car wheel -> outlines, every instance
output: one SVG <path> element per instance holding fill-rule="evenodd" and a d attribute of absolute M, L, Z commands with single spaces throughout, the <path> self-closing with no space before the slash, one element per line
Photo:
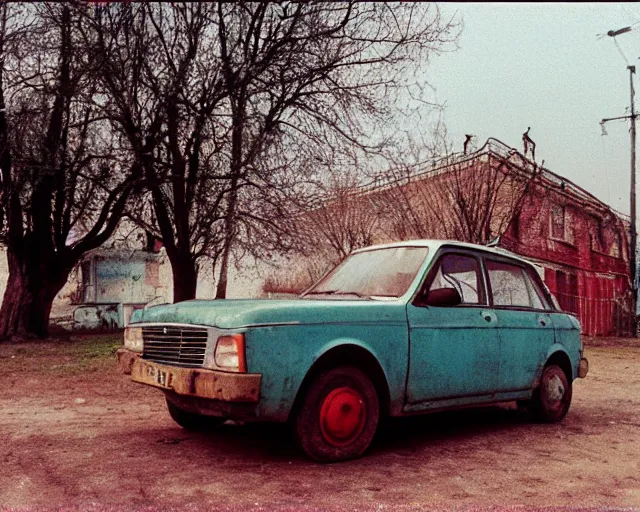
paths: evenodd
<path fill-rule="evenodd" d="M 294 420 L 294 428 L 297 439 L 302 448 L 308 456 L 317 461 L 328 462 L 342 461 L 359 457 L 370 445 L 377 429 L 380 415 L 378 394 L 370 378 L 362 371 L 356 368 L 347 366 L 333 368 L 320 374 L 311 384 L 307 390 Z"/>
<path fill-rule="evenodd" d="M 167 399 L 166 400 L 167 407 L 171 417 L 178 425 L 187 430 L 192 431 L 206 431 L 223 424 L 226 420 L 226 418 L 209 416 L 193 413 L 180 408 Z"/>
<path fill-rule="evenodd" d="M 567 413 L 571 403 L 572 395 L 572 385 L 562 368 L 556 365 L 548 365 L 543 371 L 538 388 L 535 390 L 531 404 L 534 415 L 537 420 L 548 423 L 553 423 L 561 421 Z"/>

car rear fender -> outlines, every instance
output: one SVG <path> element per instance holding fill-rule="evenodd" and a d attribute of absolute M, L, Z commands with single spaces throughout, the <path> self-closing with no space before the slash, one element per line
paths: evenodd
<path fill-rule="evenodd" d="M 546 358 L 539 366 L 536 373 L 536 376 L 533 387 L 534 389 L 538 387 L 541 377 L 545 367 L 551 364 L 557 365 L 561 367 L 567 376 L 568 379 L 571 383 L 575 378 L 574 366 L 568 353 L 563 345 L 556 343 L 554 343 L 547 352 Z"/>

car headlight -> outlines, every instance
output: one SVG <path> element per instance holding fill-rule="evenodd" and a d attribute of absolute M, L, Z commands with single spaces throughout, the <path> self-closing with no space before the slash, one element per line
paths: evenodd
<path fill-rule="evenodd" d="M 223 370 L 246 373 L 245 341 L 244 334 L 232 334 L 230 335 L 224 335 L 218 338 L 214 354 L 214 358 L 216 366 Z"/>
<path fill-rule="evenodd" d="M 143 349 L 143 343 L 142 328 L 138 327 L 126 327 L 124 333 L 124 347 L 130 350 L 135 352 L 142 353 Z"/>

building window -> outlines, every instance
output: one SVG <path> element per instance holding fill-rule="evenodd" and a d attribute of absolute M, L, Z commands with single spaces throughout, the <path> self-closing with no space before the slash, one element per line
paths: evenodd
<path fill-rule="evenodd" d="M 590 238 L 590 247 L 592 251 L 599 252 L 603 252 L 603 246 L 604 248 L 602 229 L 600 221 L 597 217 L 592 216 L 590 219 L 590 230 L 589 234 Z"/>
<path fill-rule="evenodd" d="M 512 221 L 511 222 L 511 231 L 512 235 L 516 240 L 520 240 L 520 216 L 519 212 L 516 212 L 513 217 Z"/>
<path fill-rule="evenodd" d="M 609 255 L 613 257 L 620 258 L 622 257 L 621 248 L 621 239 L 620 232 L 616 231 L 609 251 Z"/>
<path fill-rule="evenodd" d="M 558 205 L 553 205 L 551 212 L 551 234 L 552 238 L 560 239 L 564 240 L 565 230 L 565 207 Z"/>
<path fill-rule="evenodd" d="M 573 244 L 574 240 L 570 212 L 566 206 L 558 205 L 553 205 L 551 209 L 550 230 L 552 239 L 561 240 Z"/>

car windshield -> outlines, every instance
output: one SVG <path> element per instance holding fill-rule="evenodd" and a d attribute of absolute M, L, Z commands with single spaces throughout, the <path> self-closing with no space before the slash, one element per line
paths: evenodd
<path fill-rule="evenodd" d="M 378 297 L 399 297 L 405 293 L 415 278 L 428 253 L 428 247 L 391 247 L 393 248 L 378 249 L 357 253 L 350 256 L 308 291 L 303 295 L 334 295 L 363 298 Z"/>

